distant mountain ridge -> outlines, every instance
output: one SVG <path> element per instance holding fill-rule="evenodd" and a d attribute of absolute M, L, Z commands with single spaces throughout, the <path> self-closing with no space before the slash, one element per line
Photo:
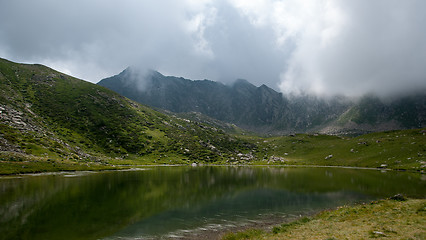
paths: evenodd
<path fill-rule="evenodd" d="M 283 134 L 295 132 L 317 132 L 328 133 L 351 132 L 366 132 L 370 131 L 425 127 L 426 111 L 426 94 L 422 93 L 411 96 L 401 97 L 385 103 L 377 97 L 367 95 L 356 102 L 344 97 L 333 97 L 327 99 L 309 95 L 295 96 L 286 96 L 264 85 L 257 87 L 245 80 L 238 80 L 232 85 L 225 85 L 221 83 L 208 80 L 193 80 L 170 76 L 165 76 L 158 72 L 151 70 L 141 73 L 131 68 L 127 68 L 119 74 L 102 80 L 98 84 L 140 103 L 178 113 L 187 112 L 198 112 L 221 121 L 232 123 L 242 128 L 264 134 Z"/>

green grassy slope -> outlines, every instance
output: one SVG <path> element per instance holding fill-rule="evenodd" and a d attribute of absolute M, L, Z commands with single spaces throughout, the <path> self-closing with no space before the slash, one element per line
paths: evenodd
<path fill-rule="evenodd" d="M 1 113 L 0 126 L 0 162 L 3 173 L 28 172 L 43 170 L 80 169 L 91 168 L 95 165 L 102 168 L 112 164 L 135 163 L 185 163 L 194 161 L 205 162 L 217 162 L 253 147 L 253 145 L 231 136 L 216 128 L 163 114 L 129 100 L 103 87 L 74 78 L 40 65 L 16 64 L 0 58 L 0 109 Z"/>
<path fill-rule="evenodd" d="M 371 131 L 377 131 L 377 129 L 396 129 L 396 126 L 407 129 L 414 128 L 421 128 L 425 126 L 426 108 L 426 98 L 424 92 L 419 90 L 418 92 L 414 92 L 409 95 L 404 96 L 400 96 L 392 100 L 385 100 L 373 95 L 365 95 L 351 108 L 337 119 L 337 125 L 343 126 L 351 123 L 359 126 L 363 125 Z"/>
<path fill-rule="evenodd" d="M 278 137 L 259 140 L 252 139 L 252 141 L 257 141 L 259 145 L 257 154 L 259 159 L 274 164 L 320 165 L 329 166 L 377 167 L 396 169 L 424 170 L 426 165 L 426 130 L 415 129 L 413 130 L 402 130 L 374 133 L 363 135 L 356 137 L 345 137 L 321 135 L 298 134 L 294 136 Z"/>

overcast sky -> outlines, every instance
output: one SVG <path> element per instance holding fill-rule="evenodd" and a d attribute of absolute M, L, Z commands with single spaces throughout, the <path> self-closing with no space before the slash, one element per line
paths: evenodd
<path fill-rule="evenodd" d="M 238 78 L 244 78 L 258 86 L 264 84 L 284 93 L 312 92 L 322 94 L 344 94 L 353 96 L 370 92 L 389 94 L 426 87 L 426 0 L 192 0 L 0 0 L 0 57 L 14 61 L 30 63 L 41 63 L 66 73 L 95 83 L 106 77 L 117 74 L 129 65 L 155 69 L 166 75 L 180 76 L 192 79 L 207 79 L 229 83 Z"/>

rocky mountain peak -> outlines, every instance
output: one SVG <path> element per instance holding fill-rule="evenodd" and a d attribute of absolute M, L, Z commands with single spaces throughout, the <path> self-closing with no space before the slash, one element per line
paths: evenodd
<path fill-rule="evenodd" d="M 150 106 L 178 113 L 189 112 L 199 112 L 213 118 L 236 125 L 243 128 L 260 133 L 277 134 L 296 132 L 318 131 L 328 133 L 376 131 L 376 129 L 389 130 L 396 128 L 416 128 L 426 126 L 424 117 L 426 110 L 426 94 L 420 94 L 413 96 L 396 98 L 384 104 L 378 96 L 368 95 L 357 101 L 340 96 L 325 98 L 307 94 L 295 96 L 289 95 L 284 95 L 265 85 L 257 87 L 244 79 L 237 79 L 233 84 L 228 85 L 208 80 L 193 80 L 164 75 L 152 69 L 148 74 L 125 74 L 134 70 L 127 69 L 118 75 L 104 79 L 98 83 L 131 99 Z"/>

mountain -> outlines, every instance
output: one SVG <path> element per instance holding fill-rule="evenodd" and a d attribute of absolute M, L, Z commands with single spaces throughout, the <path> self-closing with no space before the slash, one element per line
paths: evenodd
<path fill-rule="evenodd" d="M 244 129 L 262 133 L 273 133 L 277 134 L 297 131 L 301 132 L 313 129 L 330 120 L 330 116 L 336 116 L 347 110 L 347 103 L 336 98 L 331 100 L 324 100 L 314 97 L 296 97 L 288 98 L 265 85 L 257 87 L 245 80 L 240 79 L 230 86 L 207 80 L 200 80 L 194 81 L 187 79 L 163 75 L 158 72 L 150 70 L 144 74 L 138 74 L 136 70 L 129 68 L 117 75 L 103 80 L 97 83 L 138 102 L 157 108 L 164 109 L 177 113 L 188 112 L 198 112 L 221 121 L 232 123 Z"/>
<path fill-rule="evenodd" d="M 104 87 L 74 78 L 41 65 L 18 64 L 0 58 L 0 162 L 3 170 L 10 168 L 12 172 L 22 167 L 19 172 L 36 171 L 39 164 L 46 170 L 76 169 L 77 165 L 84 169 L 86 165 L 94 164 L 100 168 L 113 165 L 126 163 L 126 159 L 135 159 L 141 163 L 154 163 L 218 162 L 232 157 L 243 151 L 252 150 L 253 144 L 227 134 L 223 131 L 214 127 L 178 117 L 164 114 L 130 100 Z M 34 161 L 28 162 L 28 158 Z"/>
<path fill-rule="evenodd" d="M 374 127 L 376 131 L 382 131 L 392 129 L 399 129 L 422 128 L 426 126 L 426 96 L 425 92 L 418 92 L 410 95 L 404 95 L 390 99 L 380 99 L 379 97 L 372 95 L 366 95 L 357 101 L 353 106 L 340 116 L 337 121 L 340 126 L 356 125 L 373 128 Z"/>
<path fill-rule="evenodd" d="M 264 85 L 257 87 L 245 80 L 237 80 L 232 86 L 208 80 L 192 80 L 170 76 L 165 76 L 158 72 L 151 70 L 141 72 L 130 67 L 117 75 L 101 80 L 98 85 L 104 86 L 124 96 L 146 105 L 178 113 L 197 112 L 222 121 L 235 124 L 239 127 L 259 133 L 276 135 L 297 132 L 346 133 L 360 133 L 383 130 L 426 127 L 426 95 L 423 91 L 413 95 L 401 96 L 397 98 L 385 101 L 371 95 L 367 95 L 357 101 L 343 97 L 323 98 L 309 95 L 293 96 L 286 96 Z"/>
<path fill-rule="evenodd" d="M 381 167 L 385 165 L 393 169 L 424 170 L 425 155 L 424 144 L 425 129 L 394 131 L 351 137 L 329 136 L 314 134 L 302 134 L 265 138 L 246 133 L 234 125 L 220 121 L 197 112 L 180 113 L 160 112 L 135 102 L 101 86 L 77 79 L 41 65 L 20 64 L 0 59 L 0 174 L 6 174 L 49 171 L 108 169 L 127 168 L 135 165 L 154 164 L 220 163 L 229 164 L 264 164 L 329 165 L 372 167 Z M 346 127 L 344 125 L 371 126 L 392 121 L 408 126 L 424 122 L 421 106 L 423 94 L 385 101 L 370 96 L 348 108 L 342 115 L 326 115 L 325 111 L 337 111 L 335 107 L 346 104 L 344 99 L 325 100 L 314 97 L 284 98 L 284 100 L 272 97 L 276 92 L 264 86 L 258 88 L 241 79 L 233 86 L 220 85 L 235 94 L 232 98 L 249 100 L 254 93 L 260 92 L 251 104 L 261 103 L 278 106 L 274 101 L 282 101 L 286 104 L 284 113 L 274 112 L 270 116 L 283 116 L 301 121 L 287 122 L 293 126 L 305 126 L 316 121 L 327 126 Z M 244 114 L 252 111 L 249 104 L 237 107 L 234 101 L 232 108 L 238 109 Z M 267 115 L 271 109 L 261 109 Z M 214 86 L 215 82 L 203 81 Z M 313 112 L 306 117 L 305 112 Z M 259 116 L 261 124 L 264 116 Z"/>

